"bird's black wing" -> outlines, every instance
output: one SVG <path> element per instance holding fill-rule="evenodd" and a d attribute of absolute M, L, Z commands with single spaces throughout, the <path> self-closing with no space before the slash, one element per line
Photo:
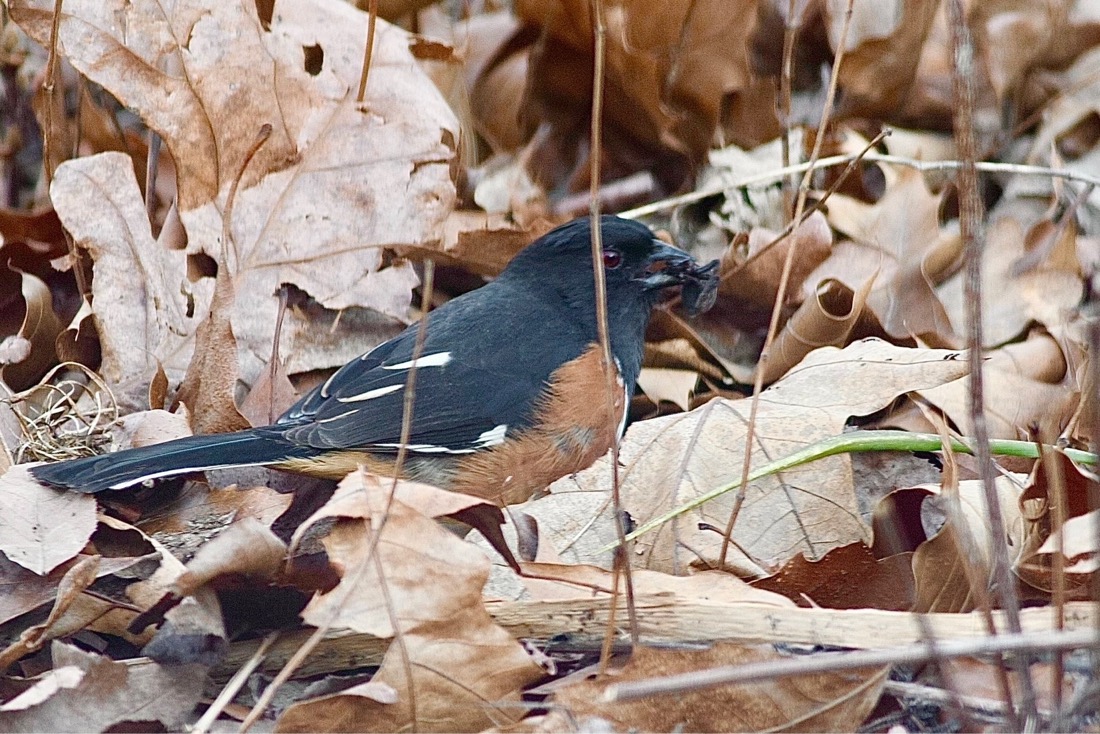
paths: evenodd
<path fill-rule="evenodd" d="M 495 293 L 495 283 L 451 302 L 430 316 L 424 346 L 416 361 L 415 398 L 408 449 L 423 454 L 469 453 L 492 446 L 530 425 L 537 404 L 555 368 L 581 354 L 588 344 L 553 309 L 538 301 Z M 325 450 L 354 449 L 395 452 L 399 449 L 406 387 L 412 367 L 417 331 L 416 325 L 340 369 L 329 381 L 301 399 L 278 423 L 286 426 L 286 438 L 299 445 Z M 511 309 L 505 314 L 493 306 L 506 301 Z"/>

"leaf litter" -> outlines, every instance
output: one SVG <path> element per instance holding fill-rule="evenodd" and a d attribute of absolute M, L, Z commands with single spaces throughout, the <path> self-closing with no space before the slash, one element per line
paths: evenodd
<path fill-rule="evenodd" d="M 978 630 L 974 572 L 990 559 L 965 553 L 965 536 L 987 548 L 991 531 L 972 461 L 959 456 L 955 484 L 909 486 L 903 455 L 860 474 L 842 453 L 739 486 L 753 372 L 766 375 L 751 450 L 754 468 L 864 426 L 972 435 L 959 209 L 954 177 L 951 26 L 945 3 L 853 3 L 831 124 L 819 131 L 826 80 L 844 24 L 844 3 L 608 1 L 601 195 L 613 211 L 688 192 L 645 217 L 703 260 L 722 261 L 716 308 L 694 320 L 677 305 L 655 318 L 631 425 L 619 449 L 622 506 L 641 533 L 629 551 L 636 593 L 651 611 L 642 635 L 672 647 L 640 647 L 605 670 L 597 665 L 601 629 L 564 610 L 613 609 L 622 644 L 627 609 L 610 603 L 611 473 L 608 457 L 505 514 L 479 501 L 354 473 L 336 492 L 257 472 L 187 481 L 176 496 L 142 490 L 125 498 L 66 495 L 36 486 L 17 463 L 269 422 L 299 392 L 414 320 L 420 260 L 439 260 L 436 303 L 494 276 L 523 245 L 587 204 L 592 63 L 589 3 L 533 0 L 452 14 L 440 3 L 388 3 L 382 10 L 423 36 L 381 20 L 364 101 L 356 99 L 367 15 L 342 2 L 215 3 L 67 1 L 52 44 L 54 2 L 18 0 L 3 30 L 12 105 L 0 115 L 7 177 L 0 191 L 0 379 L 6 398 L 0 406 L 0 519 L 5 731 L 194 724 L 228 677 L 220 667 L 269 630 L 328 630 L 302 672 L 337 674 L 310 692 L 288 683 L 263 722 L 282 731 L 549 729 L 579 724 L 626 730 L 886 729 L 891 716 L 911 728 L 949 723 L 950 707 L 913 708 L 880 668 L 747 684 L 632 705 L 602 701 L 608 684 L 802 653 L 684 623 L 699 604 L 726 605 L 742 614 L 806 614 L 798 640 L 813 645 L 834 613 L 927 614 L 931 624 Z M 1087 2 L 981 2 L 966 5 L 975 41 L 975 130 L 983 160 L 1020 165 L 982 174 L 987 207 L 982 267 L 986 415 L 992 438 L 1095 446 L 1086 303 L 1100 255 L 1098 16 Z M 1099 554 L 1087 475 L 1063 458 L 1066 487 L 1047 482 L 1042 461 L 1005 458 L 997 486 L 1017 584 L 1028 602 L 1073 624 L 1092 624 L 1083 607 Z M 816 138 L 838 163 L 811 176 L 810 217 L 790 228 L 793 196 L 781 167 L 803 161 Z M 995 666 L 967 659 L 913 684 L 925 692 L 953 686 L 996 699 Z M 1045 724 L 1090 678 L 1068 663 L 1038 698 Z M 760 345 L 791 249 L 795 252 L 773 352 L 760 364 Z M 780 93 L 784 23 L 795 24 L 789 97 Z M 516 566 L 500 535 L 520 539 L 539 563 Z M 257 684 L 219 712 L 239 718 L 256 699 Z M 51 46 L 60 62 L 53 96 L 41 87 Z M 456 516 L 489 535 L 488 543 L 454 534 Z M 867 634 L 839 627 L 844 646 L 865 647 Z M 851 162 L 884 127 L 896 131 Z M 562 637 L 525 634 L 542 621 Z M 1055 669 L 1034 663 L 1035 676 L 1053 679 Z M 273 132 L 249 157 L 265 122 Z M 957 495 L 961 514 L 937 509 Z M 1069 179 L 1021 166 L 1058 168 Z"/>

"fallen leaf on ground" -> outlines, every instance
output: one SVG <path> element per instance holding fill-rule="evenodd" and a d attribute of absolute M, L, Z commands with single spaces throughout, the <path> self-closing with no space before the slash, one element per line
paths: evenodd
<path fill-rule="evenodd" d="M 790 454 L 817 441 L 840 434 L 850 416 L 871 414 L 907 391 L 940 384 L 965 374 L 967 367 L 960 353 L 941 350 L 906 349 L 869 339 L 840 350 L 829 348 L 817 350 L 761 395 L 753 448 L 754 468 Z M 620 476 L 623 505 L 639 526 L 705 493 L 739 480 L 750 400 L 715 400 L 689 413 L 650 420 L 632 426 L 624 437 L 619 456 L 623 466 Z M 833 548 L 869 539 L 869 530 L 860 517 L 848 457 L 835 455 L 750 484 L 735 527 L 728 562 L 746 576 L 760 575 L 801 553 L 817 559 Z M 636 542 L 635 566 L 682 574 L 690 564 L 716 564 L 736 488 L 642 536 Z M 557 481 L 551 488 L 552 493 L 575 492 L 605 498 L 611 473 L 605 457 L 583 473 Z"/>
<path fill-rule="evenodd" d="M 205 668 L 196 665 L 178 666 L 163 666 L 148 661 L 135 665 L 114 661 L 100 654 L 84 651 L 73 645 L 55 641 L 51 648 L 55 671 L 72 667 L 84 673 L 81 677 L 73 676 L 61 682 L 47 673 L 48 689 L 36 704 L 0 712 L 0 727 L 6 731 L 104 731 L 126 722 L 132 722 L 144 728 L 155 722 L 171 730 L 179 729 L 201 696 L 205 679 Z"/>
<path fill-rule="evenodd" d="M 335 589 L 315 597 L 301 614 L 305 621 L 316 626 L 351 629 L 384 637 L 397 635 L 372 683 L 389 685 L 397 697 L 384 699 L 354 694 L 298 703 L 285 712 L 278 725 L 278 731 L 315 730 L 323 719 L 322 728 L 393 731 L 409 727 L 439 731 L 471 731 L 516 720 L 523 714 L 518 705 L 519 690 L 543 674 L 523 647 L 493 621 L 480 598 L 491 564 L 483 553 L 430 518 L 431 513 L 452 514 L 457 508 L 483 504 L 480 500 L 413 483 L 400 482 L 397 495 L 391 498 L 392 480 L 383 480 L 360 471 L 346 477 L 329 503 L 295 532 L 295 544 L 319 519 L 336 518 L 336 523 L 322 539 L 331 560 L 342 572 L 342 579 Z"/>
<path fill-rule="evenodd" d="M 624 668 L 600 679 L 582 682 L 558 691 L 552 698 L 553 704 L 570 712 L 573 717 L 597 717 L 609 721 L 618 729 L 663 732 L 686 731 L 851 731 L 858 727 L 877 702 L 890 668 L 824 673 L 702 689 L 693 693 L 682 692 L 671 696 L 654 696 L 635 701 L 607 703 L 601 696 L 610 685 L 662 676 L 705 670 L 721 666 L 758 663 L 786 658 L 769 647 L 719 643 L 706 650 L 678 650 L 637 647 Z"/>
<path fill-rule="evenodd" d="M 10 467 L 0 478 L 0 549 L 8 559 L 37 574 L 46 574 L 62 563 L 76 556 L 84 547 L 96 526 L 96 501 L 93 495 L 61 491 L 42 486 L 31 477 L 25 464 Z"/>

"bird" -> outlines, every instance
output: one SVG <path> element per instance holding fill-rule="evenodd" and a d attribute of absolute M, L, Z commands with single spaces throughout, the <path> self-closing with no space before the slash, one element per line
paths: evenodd
<path fill-rule="evenodd" d="M 448 301 L 426 315 L 425 335 L 418 348 L 418 323 L 344 365 L 270 425 L 229 433 L 191 436 L 153 445 L 31 467 L 31 476 L 50 487 L 87 493 L 151 485 L 155 480 L 212 469 L 259 466 L 337 480 L 360 468 L 392 477 L 401 443 L 406 388 L 412 369 L 416 371 L 413 406 L 400 476 L 506 505 L 528 500 L 559 478 L 582 470 L 608 451 L 624 432 L 628 404 L 642 366 L 646 326 L 654 308 L 679 286 L 692 295 L 688 311 L 711 306 L 717 283 L 717 261 L 700 267 L 689 254 L 658 239 L 645 224 L 611 215 L 600 217 L 610 351 L 614 361 L 611 391 L 598 334 L 589 217 L 579 218 L 555 228 L 520 251 L 493 281 Z"/>

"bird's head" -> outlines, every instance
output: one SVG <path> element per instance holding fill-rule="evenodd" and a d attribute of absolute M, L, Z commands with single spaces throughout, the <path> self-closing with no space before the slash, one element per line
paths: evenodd
<path fill-rule="evenodd" d="M 635 308 L 642 304 L 645 313 L 663 298 L 670 288 L 691 284 L 693 292 L 704 290 L 703 304 L 688 304 L 690 310 L 707 310 L 717 283 L 714 265 L 699 267 L 689 254 L 656 238 L 648 227 L 641 223 L 606 214 L 601 219 L 602 261 L 607 288 L 609 307 Z M 563 293 L 569 300 L 591 308 L 594 289 L 591 252 L 591 226 L 589 217 L 582 217 L 556 228 L 533 243 L 515 257 L 505 273 L 537 278 Z"/>

